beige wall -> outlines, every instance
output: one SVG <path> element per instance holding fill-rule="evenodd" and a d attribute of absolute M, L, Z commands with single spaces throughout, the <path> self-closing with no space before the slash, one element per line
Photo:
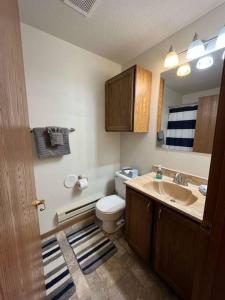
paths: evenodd
<path fill-rule="evenodd" d="M 203 91 L 201 91 L 189 94 L 183 95 L 182 100 L 182 104 L 198 103 L 200 97 L 215 95 L 219 95 L 220 91 L 220 87 L 216 88 Z"/>
<path fill-rule="evenodd" d="M 37 195 L 38 199 L 47 199 L 47 210 L 39 214 L 41 233 L 46 232 L 55 226 L 55 214 L 57 209 L 69 205 L 76 205 L 92 199 L 101 194 L 112 193 L 114 189 L 114 172 L 120 168 L 120 135 L 116 133 L 106 133 L 104 127 L 104 82 L 108 79 L 121 71 L 121 66 L 108 60 L 26 25 L 22 24 L 22 40 L 23 46 L 30 126 L 37 127 L 52 125 L 76 128 L 76 132 L 70 134 L 71 155 L 50 159 L 38 160 L 34 151 L 35 163 L 34 167 Z M 86 175 L 89 179 L 89 188 L 80 193 L 71 189 L 66 189 L 63 184 L 64 179 L 67 174 Z"/>
<path fill-rule="evenodd" d="M 174 90 L 170 88 L 165 85 L 164 87 L 163 98 L 163 102 L 162 117 L 161 128 L 164 132 L 164 134 L 166 134 L 168 122 L 169 114 L 169 107 L 175 106 L 179 106 L 182 102 L 182 95 Z"/>
<path fill-rule="evenodd" d="M 152 71 L 153 73 L 152 99 L 150 129 L 148 134 L 121 133 L 121 166 L 129 165 L 138 167 L 142 173 L 148 172 L 153 164 L 161 164 L 167 167 L 193 173 L 194 174 L 204 176 L 208 176 L 210 161 L 210 155 L 178 152 L 164 150 L 156 147 L 156 131 L 157 109 L 159 89 L 159 85 L 160 73 L 164 71 L 163 62 L 165 56 L 171 44 L 179 52 L 187 48 L 192 39 L 195 32 L 199 33 L 200 37 L 204 39 L 210 38 L 216 34 L 224 24 L 225 9 L 225 5 L 222 5 L 197 21 L 193 23 L 144 53 L 123 66 L 123 70 L 134 64 L 138 64 Z M 181 61 L 184 61 L 183 56 Z"/>
<path fill-rule="evenodd" d="M 178 52 L 186 49 L 193 36 L 194 32 L 198 32 L 203 39 L 214 36 L 224 23 L 225 4 L 210 13 L 123 66 L 123 69 L 137 63 L 153 72 L 152 100 L 150 130 L 148 134 L 119 133 L 106 133 L 104 129 L 104 81 L 121 72 L 121 66 L 108 60 L 26 25 L 22 24 L 22 37 L 30 123 L 31 127 L 53 125 L 77 128 L 75 133 L 70 134 L 71 150 L 73 154 L 59 158 L 55 158 L 43 160 L 38 160 L 34 152 L 34 167 L 37 195 L 39 199 L 43 198 L 47 200 L 47 209 L 39 215 L 40 225 L 42 233 L 55 227 L 55 214 L 57 209 L 68 206 L 80 204 L 104 194 L 112 193 L 114 189 L 114 173 L 120 166 L 131 165 L 139 168 L 142 174 L 148 172 L 153 164 L 161 164 L 166 167 L 182 170 L 206 177 L 209 171 L 210 155 L 167 151 L 156 147 L 156 123 L 160 73 L 164 71 L 163 66 L 163 60 L 171 43 Z M 86 175 L 89 179 L 89 188 L 81 193 L 64 187 L 63 182 L 67 174 Z"/>

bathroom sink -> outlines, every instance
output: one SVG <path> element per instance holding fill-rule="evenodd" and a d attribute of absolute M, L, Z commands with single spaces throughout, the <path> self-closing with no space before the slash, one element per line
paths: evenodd
<path fill-rule="evenodd" d="M 148 190 L 148 192 L 152 192 L 158 194 L 163 200 L 167 200 L 171 202 L 181 204 L 187 206 L 193 204 L 198 198 L 194 195 L 193 195 L 192 191 L 185 187 L 171 182 L 163 181 L 152 181 L 143 185 L 143 189 L 144 188 Z"/>

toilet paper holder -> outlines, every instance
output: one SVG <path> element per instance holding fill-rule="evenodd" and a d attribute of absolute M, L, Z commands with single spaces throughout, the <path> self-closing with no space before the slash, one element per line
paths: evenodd
<path fill-rule="evenodd" d="M 88 178 L 84 176 L 80 175 L 79 174 L 78 179 L 76 183 L 76 185 L 80 191 L 81 190 L 86 189 L 88 186 Z M 83 187 L 83 183 L 81 181 L 84 179 L 86 179 L 86 184 L 85 182 Z"/>
<path fill-rule="evenodd" d="M 85 176 L 84 178 L 82 175 L 78 175 L 78 181 L 81 179 L 87 179 L 87 180 L 89 179 Z"/>

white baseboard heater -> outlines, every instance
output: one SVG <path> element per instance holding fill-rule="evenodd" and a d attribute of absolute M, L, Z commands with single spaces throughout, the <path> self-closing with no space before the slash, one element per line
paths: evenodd
<path fill-rule="evenodd" d="M 81 204 L 76 206 L 77 207 L 72 207 L 65 209 L 60 209 L 60 210 L 56 212 L 57 218 L 57 220 L 59 224 L 76 218 L 82 215 L 82 214 L 90 212 L 95 210 L 96 202 L 102 197 L 100 197 L 95 200 L 92 201 L 85 204 Z"/>

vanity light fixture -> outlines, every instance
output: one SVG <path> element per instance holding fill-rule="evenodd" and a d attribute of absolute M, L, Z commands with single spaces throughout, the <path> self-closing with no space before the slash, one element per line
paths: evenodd
<path fill-rule="evenodd" d="M 206 69 L 212 66 L 214 62 L 213 57 L 212 55 L 209 55 L 205 56 L 199 59 L 196 66 L 198 68 L 196 69 L 202 70 Z"/>
<path fill-rule="evenodd" d="M 225 47 L 225 26 L 223 26 L 218 35 L 216 42 L 216 49 L 220 49 Z"/>
<path fill-rule="evenodd" d="M 167 53 L 164 63 L 164 67 L 167 68 L 171 68 L 176 67 L 179 63 L 179 58 L 176 52 L 173 48 L 172 45 L 171 46 L 168 53 Z"/>
<path fill-rule="evenodd" d="M 189 75 L 191 72 L 191 67 L 189 63 L 186 63 L 182 65 L 177 69 L 177 76 L 179 77 L 183 77 Z"/>
<path fill-rule="evenodd" d="M 197 33 L 195 33 L 192 43 L 189 45 L 188 49 L 186 49 L 178 53 L 174 51 L 172 46 L 170 47 L 169 52 L 168 52 L 164 61 L 164 67 L 167 68 L 173 68 L 179 65 L 179 56 L 185 54 L 186 52 L 186 57 L 188 61 L 194 60 L 194 59 L 202 57 L 205 55 L 215 51 L 216 50 L 223 48 L 225 48 L 225 24 L 221 30 L 220 30 L 219 34 L 210 38 L 206 40 L 200 40 Z M 209 66 L 206 67 L 206 68 L 210 67 L 213 62 L 211 58 L 208 59 L 202 59 L 205 67 L 206 60 L 208 61 Z M 225 51 L 222 58 L 225 59 Z M 202 61 L 199 62 L 201 68 L 202 64 Z M 186 65 L 186 70 L 187 72 L 188 68 Z M 180 69 L 179 72 L 177 73 L 180 73 Z M 181 73 L 183 72 L 182 70 Z"/>
<path fill-rule="evenodd" d="M 187 51 L 187 55 L 186 56 L 188 60 L 192 60 L 204 55 L 205 51 L 205 47 L 203 41 L 199 39 L 197 33 L 195 33 L 192 43 L 189 46 Z"/>

